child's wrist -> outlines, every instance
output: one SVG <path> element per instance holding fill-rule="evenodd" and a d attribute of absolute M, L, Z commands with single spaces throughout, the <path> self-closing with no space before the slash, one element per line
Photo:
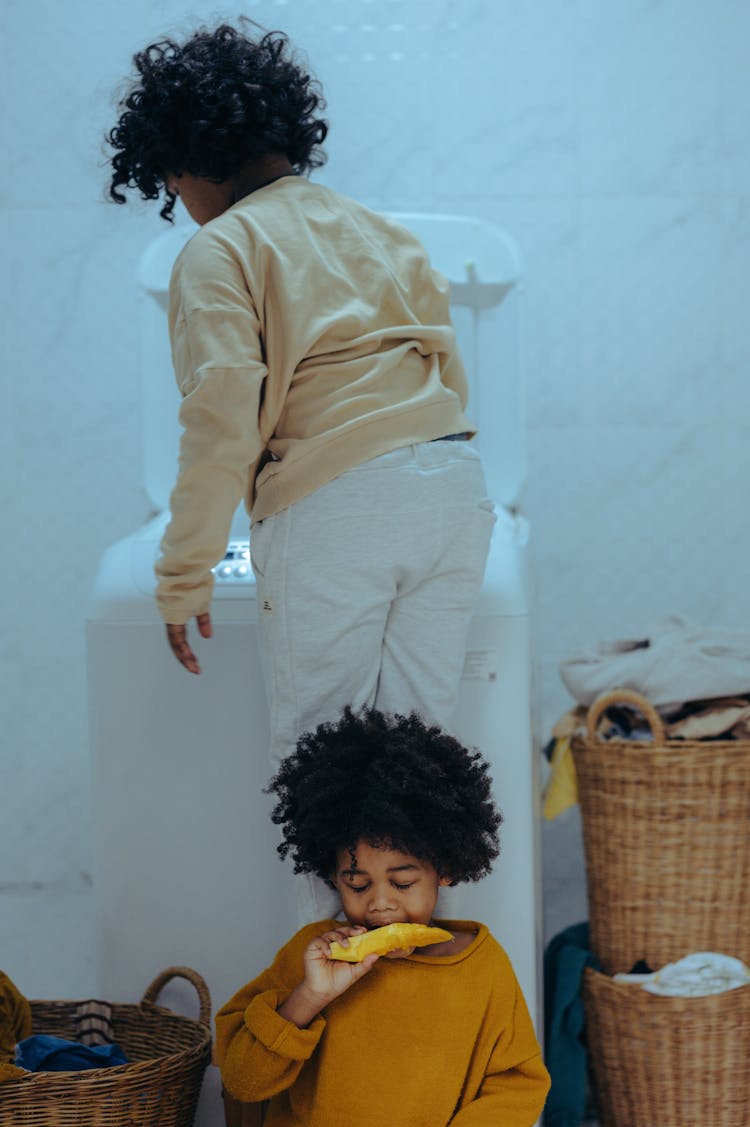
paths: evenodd
<path fill-rule="evenodd" d="M 277 1012 L 284 1018 L 301 1028 L 306 1028 L 333 998 L 317 994 L 303 980 L 292 992 L 287 1000 L 279 1007 Z"/>

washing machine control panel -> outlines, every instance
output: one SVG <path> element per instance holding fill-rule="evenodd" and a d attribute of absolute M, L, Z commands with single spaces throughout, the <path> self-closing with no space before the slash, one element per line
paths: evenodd
<path fill-rule="evenodd" d="M 246 586 L 254 585 L 254 577 L 250 561 L 249 539 L 234 539 L 229 542 L 225 556 L 212 570 L 214 574 L 217 585 Z"/>

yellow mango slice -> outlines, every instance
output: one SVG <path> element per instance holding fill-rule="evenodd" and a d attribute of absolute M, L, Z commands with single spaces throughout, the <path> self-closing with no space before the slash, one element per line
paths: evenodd
<path fill-rule="evenodd" d="M 362 962 L 368 954 L 384 955 L 394 950 L 425 946 L 453 939 L 453 935 L 447 930 L 422 924 L 394 923 L 349 938 L 349 947 L 344 947 L 336 941 L 330 943 L 330 959 L 355 963 Z"/>

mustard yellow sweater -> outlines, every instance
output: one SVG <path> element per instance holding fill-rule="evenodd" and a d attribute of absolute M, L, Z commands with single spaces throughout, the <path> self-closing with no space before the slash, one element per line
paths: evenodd
<path fill-rule="evenodd" d="M 437 921 L 440 927 L 477 932 L 474 941 L 457 955 L 438 957 L 415 953 L 407 959 L 377 961 L 373 969 L 330 1005 L 304 1030 L 283 1019 L 276 1011 L 303 977 L 303 950 L 312 939 L 335 925 L 331 920 L 304 927 L 279 953 L 271 967 L 242 989 L 216 1015 L 216 1052 L 226 1090 L 245 1103 L 271 1099 L 264 1127 L 494 1127 L 532 1127 L 540 1113 L 550 1084 L 531 1021 L 508 957 L 484 925 L 462 921 Z"/>
<path fill-rule="evenodd" d="M 182 395 L 179 474 L 170 505 L 172 515 L 157 567 L 157 601 L 165 622 L 180 623 L 209 607 L 213 583 L 211 569 L 225 553 L 232 516 L 242 497 L 255 520 L 283 509 L 355 465 L 395 448 L 472 429 L 463 413 L 468 389 L 450 320 L 448 282 L 432 268 L 422 244 L 404 228 L 324 186 L 292 174 L 253 192 L 192 236 L 175 264 L 170 287 L 169 325 L 176 378 Z"/>

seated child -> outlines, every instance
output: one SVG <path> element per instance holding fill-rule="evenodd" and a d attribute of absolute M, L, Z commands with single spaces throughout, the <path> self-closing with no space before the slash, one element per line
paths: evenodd
<path fill-rule="evenodd" d="M 346 920 L 327 919 L 302 928 L 279 952 L 270 967 L 235 994 L 216 1016 L 216 1051 L 226 1091 L 241 1102 L 270 1101 L 264 1127 L 446 1127 L 532 1127 L 540 1113 L 550 1084 L 527 1009 L 507 955 L 481 922 L 432 919 L 439 887 L 485 876 L 498 853 L 499 814 L 492 801 L 487 762 L 436 727 L 427 727 L 416 715 L 388 717 L 373 709 L 357 715 L 346 709 L 341 720 L 304 735 L 267 788 L 278 797 L 272 819 L 283 828 L 282 858 L 291 852 L 296 871 L 317 873 L 339 891 Z M 349 963 L 329 958 L 332 940 L 348 946 L 349 938 L 391 923 L 434 924 L 451 931 L 453 939 Z"/>

